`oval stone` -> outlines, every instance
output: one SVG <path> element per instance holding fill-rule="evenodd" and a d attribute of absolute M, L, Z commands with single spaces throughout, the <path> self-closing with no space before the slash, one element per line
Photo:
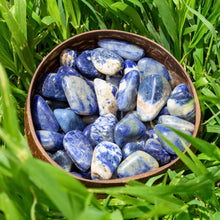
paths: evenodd
<path fill-rule="evenodd" d="M 65 49 L 61 52 L 60 57 L 60 65 L 63 66 L 69 66 L 75 68 L 76 60 L 76 59 L 78 55 L 78 53 L 74 50 L 67 48 L 69 49 Z"/>
<path fill-rule="evenodd" d="M 120 82 L 122 78 L 122 75 L 118 73 L 114 75 L 107 75 L 106 78 L 106 82 L 110 83 L 116 87 L 118 90 Z"/>
<path fill-rule="evenodd" d="M 173 90 L 171 94 L 172 95 L 176 93 L 183 92 L 184 91 L 189 93 L 189 91 L 186 85 L 187 84 L 182 83 L 178 85 L 177 85 Z"/>
<path fill-rule="evenodd" d="M 134 70 L 138 71 L 139 74 L 139 70 L 136 63 L 134 61 L 130 60 L 125 60 L 124 63 L 124 75 L 125 75 L 129 72 Z"/>
<path fill-rule="evenodd" d="M 122 149 L 123 160 L 129 156 L 131 154 L 136 151 L 141 150 L 143 151 L 144 147 L 143 149 L 142 145 L 138 145 L 140 144 L 134 142 L 130 142 L 130 143 L 125 144 Z"/>

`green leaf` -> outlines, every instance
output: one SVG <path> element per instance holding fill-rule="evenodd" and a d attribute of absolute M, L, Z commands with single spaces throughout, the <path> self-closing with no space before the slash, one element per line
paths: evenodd
<path fill-rule="evenodd" d="M 207 133 L 208 132 L 215 133 L 219 133 L 220 135 L 220 126 L 218 125 L 207 125 L 206 128 Z"/>

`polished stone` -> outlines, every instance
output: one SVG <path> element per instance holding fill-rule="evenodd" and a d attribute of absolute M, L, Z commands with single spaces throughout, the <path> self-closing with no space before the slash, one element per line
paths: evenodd
<path fill-rule="evenodd" d="M 129 155 L 138 150 L 142 150 L 143 152 L 143 148 L 144 149 L 142 145 L 137 144 L 139 143 L 132 142 L 128 142 L 130 143 L 125 144 L 122 149 L 123 160 L 129 156 Z"/>
<path fill-rule="evenodd" d="M 122 75 L 118 73 L 114 75 L 107 75 L 106 78 L 106 82 L 110 83 L 116 87 L 118 90 L 120 82 L 122 78 Z"/>
<path fill-rule="evenodd" d="M 187 84 L 182 83 L 178 85 L 172 90 L 171 96 L 172 95 L 176 93 L 183 92 L 184 91 L 189 93 L 189 91 L 186 85 Z"/>
<path fill-rule="evenodd" d="M 102 48 L 98 48 L 93 50 L 91 56 L 92 62 L 96 69 L 100 72 L 106 75 L 113 75 L 115 74 L 124 68 L 124 61 L 120 56 L 109 50 Z"/>
<path fill-rule="evenodd" d="M 118 166 L 121 160 L 122 156 L 121 149 L 115 144 L 110 142 L 104 141 L 103 141 L 95 147 L 92 160 L 91 169 L 91 175 L 93 180 L 106 180 L 110 179 Z"/>
<path fill-rule="evenodd" d="M 51 100 L 45 100 L 48 105 L 52 111 L 53 111 L 58 108 L 63 109 L 70 107 L 69 106 L 68 102 L 67 101 L 63 101 Z"/>
<path fill-rule="evenodd" d="M 165 105 L 158 114 L 158 116 L 163 115 L 170 115 L 170 113 L 169 113 L 167 105 Z"/>
<path fill-rule="evenodd" d="M 110 39 L 103 39 L 98 42 L 98 44 L 99 46 L 110 50 L 119 55 L 125 59 L 136 61 L 140 59 L 145 55 L 145 51 L 140 47 L 136 45 L 129 42 L 124 41 L 115 39 Z"/>
<path fill-rule="evenodd" d="M 139 70 L 136 63 L 134 61 L 130 60 L 125 60 L 124 63 L 124 75 L 125 75 L 131 71 L 135 70 L 136 71 L 139 73 Z"/>
<path fill-rule="evenodd" d="M 135 151 L 124 160 L 121 162 L 117 169 L 117 173 L 119 178 L 127 177 L 135 175 L 144 173 L 155 169 L 159 167 L 159 165 L 156 159 L 155 159 L 150 155 L 146 153 L 143 151 Z"/>
<path fill-rule="evenodd" d="M 75 69 L 69 66 L 60 66 L 57 70 L 57 74 L 62 75 L 73 75 L 77 76 L 82 77 L 80 73 Z"/>
<path fill-rule="evenodd" d="M 149 139 L 154 139 L 159 141 L 159 136 L 156 131 L 152 128 L 151 128 L 147 130 L 146 133 L 147 134 Z"/>
<path fill-rule="evenodd" d="M 67 48 L 69 49 L 65 49 L 61 52 L 60 57 L 60 65 L 63 66 L 69 66 L 75 68 L 76 63 L 76 59 L 78 55 L 78 53 L 74 50 Z"/>
<path fill-rule="evenodd" d="M 163 77 L 159 75 L 149 75 L 144 78 L 140 84 L 138 91 L 137 102 L 137 112 L 140 119 L 145 122 L 147 121 L 151 121 L 156 118 L 160 111 L 166 103 L 171 91 L 171 88 L 167 80 Z"/>

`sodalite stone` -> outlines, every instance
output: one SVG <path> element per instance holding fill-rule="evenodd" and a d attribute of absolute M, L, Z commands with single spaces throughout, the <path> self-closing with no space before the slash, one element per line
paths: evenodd
<path fill-rule="evenodd" d="M 145 51 L 140 47 L 136 45 L 125 41 L 114 39 L 103 39 L 98 42 L 99 47 L 105 48 L 109 50 L 110 50 L 119 55 L 125 59 L 136 61 L 143 57 L 145 55 Z"/>
<path fill-rule="evenodd" d="M 151 128 L 147 130 L 146 133 L 148 135 L 149 139 L 154 139 L 159 141 L 159 136 L 156 131 L 152 128 Z"/>
<path fill-rule="evenodd" d="M 69 66 L 62 66 L 57 69 L 57 74 L 64 75 L 73 75 L 77 76 L 82 77 L 79 72 L 78 72 L 73 68 Z"/>
<path fill-rule="evenodd" d="M 83 130 L 86 126 L 82 120 L 73 110 L 69 109 L 55 109 L 54 112 L 54 114 L 60 126 L 65 133 L 66 133 L 72 130 L 78 130 L 83 131 Z"/>
<path fill-rule="evenodd" d="M 34 125 L 36 130 L 43 130 L 54 131 L 58 131 L 59 127 L 59 125 L 53 113 L 46 102 L 45 101 L 40 95 L 35 95 L 33 102 L 33 107 L 32 116 Z"/>
<path fill-rule="evenodd" d="M 128 114 L 117 123 L 114 130 L 114 139 L 116 144 L 121 147 L 127 143 L 129 142 L 133 142 L 139 138 L 145 133 L 146 129 L 145 125 L 133 114 Z"/>
<path fill-rule="evenodd" d="M 98 103 L 99 113 L 101 115 L 108 113 L 112 113 L 112 114 L 116 115 L 117 109 L 118 111 L 116 97 L 117 89 L 115 86 L 110 83 L 109 83 L 104 80 L 96 78 L 94 81 L 94 86 L 97 99 Z"/>
<path fill-rule="evenodd" d="M 143 151 L 135 151 L 124 160 L 121 162 L 117 169 L 117 173 L 119 178 L 127 177 L 143 173 L 153 170 L 159 167 L 157 160 L 150 155 Z"/>
<path fill-rule="evenodd" d="M 80 170 L 83 172 L 87 171 L 90 168 L 92 159 L 93 149 L 90 143 L 87 139 L 83 134 L 82 132 L 77 130 L 74 130 L 69 132 L 64 136 L 63 143 L 64 147 L 68 155 L 72 160 L 74 163 L 78 168 Z"/>
<path fill-rule="evenodd" d="M 155 127 L 156 130 L 158 131 L 166 138 L 177 147 L 182 151 L 185 149 L 181 141 L 182 140 L 187 146 L 189 143 L 187 141 L 181 138 L 181 140 L 180 141 L 180 137 L 174 132 L 168 128 L 161 124 L 157 124 Z M 162 137 L 158 136 L 160 142 L 163 147 L 168 153 L 172 154 L 176 154 L 172 148 L 171 149 L 170 145 L 163 140 Z M 187 134 L 190 135 L 192 134 L 186 131 L 185 132 L 183 132 Z"/>
<path fill-rule="evenodd" d="M 137 92 L 139 85 L 139 74 L 136 70 L 132 70 L 123 77 L 120 83 L 119 88 L 117 95 L 117 104 L 118 110 L 123 111 L 128 111 L 132 110 L 136 107 L 137 97 Z"/>
<path fill-rule="evenodd" d="M 66 102 L 64 101 L 59 101 L 55 100 L 57 101 L 53 100 L 45 100 L 48 105 L 52 111 L 53 111 L 58 108 L 64 109 L 69 107 L 69 105 L 67 101 Z"/>
<path fill-rule="evenodd" d="M 130 142 L 130 143 L 125 144 L 122 149 L 122 152 L 123 160 L 129 156 L 131 154 L 136 151 L 141 150 L 143 151 L 144 147 L 143 149 L 143 146 L 139 145 L 139 144 L 134 142 Z"/>
<path fill-rule="evenodd" d="M 178 93 L 184 91 L 189 93 L 189 91 L 186 85 L 187 84 L 182 83 L 182 84 L 177 85 L 173 90 L 171 94 L 172 95 L 176 93 Z"/>
<path fill-rule="evenodd" d="M 72 110 L 73 108 L 74 112 L 80 115 L 92 115 L 96 113 L 98 109 L 98 107 L 95 93 L 93 89 L 92 88 L 91 84 L 79 77 L 75 76 L 65 76 L 62 81 L 62 86 L 69 104 Z"/>
<path fill-rule="evenodd" d="M 136 63 L 134 61 L 130 60 L 125 60 L 124 63 L 124 75 L 125 75 L 129 72 L 134 70 L 138 71 L 139 74 L 139 70 Z"/>
<path fill-rule="evenodd" d="M 91 176 L 93 180 L 97 180 L 102 179 L 106 180 L 110 179 L 118 166 L 121 160 L 122 156 L 121 149 L 115 144 L 110 142 L 104 141 L 103 141 L 95 147 L 92 160 L 91 169 Z"/>
<path fill-rule="evenodd" d="M 158 114 L 158 116 L 163 115 L 170 115 L 170 113 L 169 113 L 167 105 L 165 105 Z"/>
<path fill-rule="evenodd" d="M 116 87 L 117 88 L 119 88 L 119 85 L 122 78 L 122 75 L 118 73 L 114 75 L 107 75 L 106 78 L 106 82 L 110 83 Z"/>
<path fill-rule="evenodd" d="M 78 55 L 78 54 L 75 50 L 69 49 L 65 49 L 61 52 L 60 57 L 60 65 L 63 66 L 69 66 L 75 68 L 76 60 L 76 59 Z"/>
<path fill-rule="evenodd" d="M 195 106 L 193 101 L 193 97 L 187 92 L 186 91 L 182 91 L 182 92 L 175 93 L 169 97 L 168 101 L 167 102 L 168 112 L 169 110 L 170 115 L 176 116 L 184 119 L 188 119 L 193 117 L 195 113 Z"/>
<path fill-rule="evenodd" d="M 124 68 L 124 61 L 120 56 L 109 50 L 102 48 L 98 48 L 93 50 L 91 56 L 92 62 L 96 69 L 100 72 L 106 75 L 113 75 L 115 74 Z"/>
<path fill-rule="evenodd" d="M 63 149 L 63 142 L 64 134 L 61 134 L 57 132 L 51 131 L 41 130 L 37 130 L 36 133 L 37 136 L 39 141 L 43 147 L 46 151 L 55 152 L 55 151 Z"/>
<path fill-rule="evenodd" d="M 160 142 L 154 139 L 148 139 L 146 142 L 146 143 L 144 151 L 149 154 L 157 160 L 160 166 L 164 165 L 170 162 L 171 158 L 167 151 L 163 149 L 163 148 L 160 143 Z"/>
<path fill-rule="evenodd" d="M 141 120 L 147 122 L 145 121 L 150 121 L 156 118 L 156 117 L 162 108 L 166 103 L 171 91 L 171 88 L 167 80 L 163 77 L 159 75 L 148 75 L 142 81 L 140 85 L 138 90 L 137 103 L 137 112 Z"/>
<path fill-rule="evenodd" d="M 87 50 L 83 51 L 77 58 L 76 61 L 76 65 L 77 67 L 81 73 L 83 75 L 87 77 L 92 78 L 99 76 L 99 74 L 97 70 L 94 66 L 91 60 L 91 54 L 92 50 Z"/>
<path fill-rule="evenodd" d="M 192 123 L 185 120 L 179 118 L 175 116 L 167 115 L 163 115 L 158 118 L 158 124 L 162 124 L 167 125 L 174 128 L 184 132 L 185 131 L 189 131 L 187 132 L 193 133 L 195 127 Z"/>
<path fill-rule="evenodd" d="M 101 115 L 92 125 L 90 129 L 90 137 L 89 139 L 92 144 L 92 145 L 96 145 L 104 141 L 114 142 L 114 128 L 116 124 L 118 121 L 116 117 L 112 114 L 110 113 L 106 113 L 108 114 Z"/>
<path fill-rule="evenodd" d="M 56 152 L 52 155 L 51 154 L 51 158 L 65 170 L 68 172 L 71 170 L 71 167 L 73 163 L 71 159 L 69 157 L 66 152 L 62 150 L 59 150 Z"/>

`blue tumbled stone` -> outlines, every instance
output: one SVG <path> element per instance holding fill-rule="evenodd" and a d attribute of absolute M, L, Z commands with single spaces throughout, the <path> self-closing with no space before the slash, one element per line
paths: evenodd
<path fill-rule="evenodd" d="M 113 75 L 115 74 L 124 68 L 124 62 L 122 58 L 118 55 L 111 51 L 103 48 L 98 48 L 93 50 L 91 56 L 92 62 L 96 69 L 100 72 L 106 75 Z"/>
<path fill-rule="evenodd" d="M 120 74 L 116 74 L 114 75 L 107 75 L 106 78 L 106 82 L 110 83 L 116 87 L 118 90 L 120 82 L 122 78 L 122 75 Z"/>
<path fill-rule="evenodd" d="M 129 155 L 138 150 L 142 150 L 142 152 L 144 148 L 140 145 L 138 143 L 132 142 L 128 142 L 130 143 L 125 144 L 122 149 L 123 160 L 129 156 Z"/>
<path fill-rule="evenodd" d="M 147 133 L 146 135 L 146 131 L 141 137 L 134 141 L 136 143 L 142 147 L 143 149 L 148 138 Z"/>
<path fill-rule="evenodd" d="M 125 75 L 129 72 L 134 70 L 138 71 L 139 74 L 139 70 L 136 63 L 133 61 L 129 60 L 125 60 L 124 63 L 124 75 Z"/>
<path fill-rule="evenodd" d="M 121 147 L 127 143 L 129 142 L 133 142 L 139 138 L 145 133 L 146 129 L 145 125 L 133 114 L 128 114 L 117 123 L 114 130 L 114 137 L 115 143 Z"/>
<path fill-rule="evenodd" d="M 63 149 L 63 142 L 64 134 L 61 134 L 57 132 L 51 131 L 41 130 L 37 130 L 36 133 L 37 136 L 39 141 L 45 150 L 48 151 L 52 152 Z"/>
<path fill-rule="evenodd" d="M 80 73 L 75 69 L 69 66 L 60 66 L 57 70 L 57 74 L 64 75 L 73 75 L 81 77 Z"/>
<path fill-rule="evenodd" d="M 153 170 L 159 167 L 157 160 L 150 155 L 146 153 L 143 151 L 135 151 L 124 160 L 121 162 L 117 169 L 117 173 L 119 178 L 127 177 L 143 173 Z"/>
<path fill-rule="evenodd" d="M 136 61 L 140 59 L 145 55 L 145 51 L 140 47 L 136 45 L 125 41 L 114 39 L 103 39 L 98 42 L 99 47 L 105 48 L 109 50 L 110 50 L 119 55 L 125 59 Z"/>
<path fill-rule="evenodd" d="M 137 102 L 137 111 L 139 118 L 143 121 L 151 121 L 156 118 L 156 117 L 160 111 L 166 103 L 171 91 L 171 88 L 168 82 L 163 76 L 157 75 L 149 75 L 144 78 L 140 84 L 138 91 Z"/>
<path fill-rule="evenodd" d="M 78 54 L 75 50 L 69 49 L 65 49 L 61 52 L 60 57 L 60 65 L 63 66 L 69 66 L 75 68 L 76 63 L 76 59 L 78 55 Z"/>
<path fill-rule="evenodd" d="M 115 144 L 110 142 L 104 141 L 103 141 L 95 147 L 92 160 L 91 169 L 91 175 L 93 180 L 98 180 L 102 179 L 106 180 L 110 179 L 118 166 L 121 160 L 122 156 L 121 149 Z"/>
<path fill-rule="evenodd" d="M 139 85 L 139 74 L 136 70 L 132 70 L 123 77 L 119 85 L 119 89 L 117 95 L 117 106 L 120 111 L 128 111 L 132 110 L 136 107 L 137 97 L 137 93 Z"/>
<path fill-rule="evenodd" d="M 193 101 L 193 97 L 188 92 L 184 91 L 176 93 L 175 93 L 169 97 L 168 101 L 167 102 L 168 112 L 169 110 L 170 115 L 176 116 L 184 119 L 188 119 L 193 117 L 195 113 L 195 105 Z"/>
<path fill-rule="evenodd" d="M 85 80 L 79 77 L 75 76 L 65 76 L 62 81 L 62 86 L 69 104 L 71 108 L 76 113 L 80 115 L 92 115 L 96 113 L 98 109 L 98 107 L 95 93 L 92 87 L 92 85 Z"/>
<path fill-rule="evenodd" d="M 77 130 L 74 130 L 69 132 L 64 136 L 63 143 L 64 147 L 68 155 L 72 160 L 77 167 L 83 172 L 87 171 L 90 168 L 92 159 L 93 149 L 90 143 L 87 139 L 83 134 L 82 132 Z"/>
<path fill-rule="evenodd" d="M 171 158 L 167 151 L 163 149 L 163 148 L 160 143 L 160 142 L 154 139 L 148 139 L 145 146 L 144 151 L 149 154 L 157 160 L 160 166 L 164 165 L 170 162 Z"/>
<path fill-rule="evenodd" d="M 170 115 L 170 113 L 169 113 L 167 105 L 165 105 L 158 114 L 158 116 L 163 115 Z"/>
<path fill-rule="evenodd" d="M 178 85 L 172 90 L 171 96 L 172 95 L 175 93 L 178 93 L 184 91 L 189 93 L 189 91 L 186 85 L 187 84 L 182 83 Z"/>
<path fill-rule="evenodd" d="M 154 139 L 159 141 L 159 136 L 156 131 L 152 128 L 151 128 L 147 130 L 146 133 L 148 135 L 149 139 Z"/>
<path fill-rule="evenodd" d="M 35 95 L 33 102 L 33 107 L 32 116 L 34 125 L 36 130 L 43 130 L 54 131 L 58 131 L 59 127 L 59 125 L 53 113 L 48 105 L 42 97 L 38 95 Z"/>
<path fill-rule="evenodd" d="M 53 111 L 58 108 L 62 109 L 66 108 L 70 107 L 69 106 L 68 102 L 63 101 L 51 100 L 45 100 L 48 105 L 52 111 Z"/>
<path fill-rule="evenodd" d="M 72 130 L 78 130 L 82 131 L 85 127 L 86 126 L 82 120 L 73 110 L 69 109 L 55 109 L 54 112 L 54 114 L 60 126 L 65 133 L 66 133 Z"/>

